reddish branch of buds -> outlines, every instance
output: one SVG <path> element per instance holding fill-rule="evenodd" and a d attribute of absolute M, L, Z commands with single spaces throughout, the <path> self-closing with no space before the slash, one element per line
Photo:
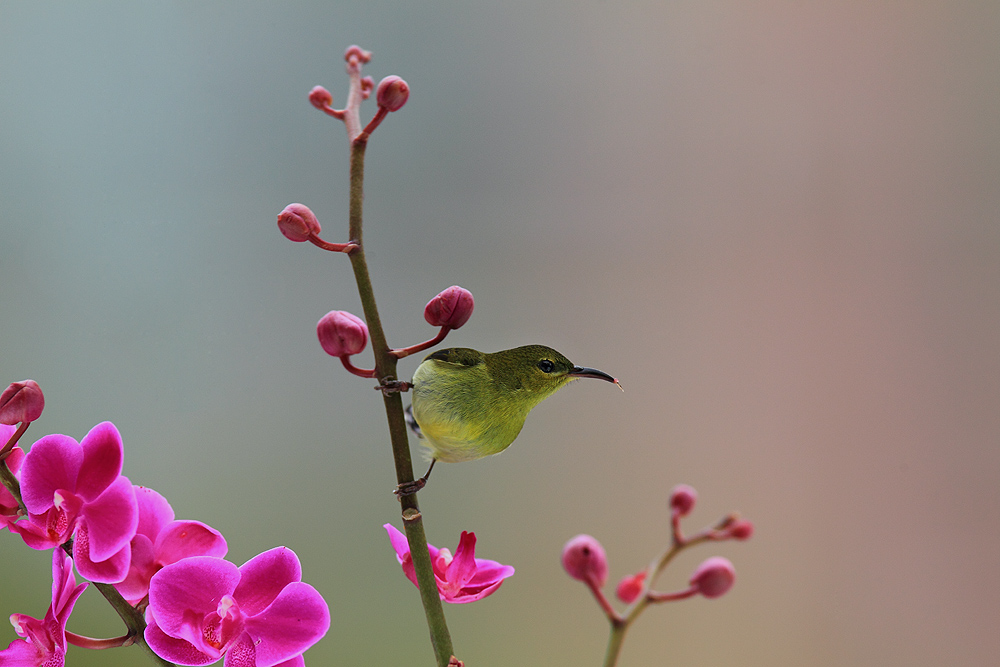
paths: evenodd
<path fill-rule="evenodd" d="M 585 583 L 615 628 L 622 628 L 628 625 L 647 604 L 685 599 L 699 594 L 707 598 L 720 597 L 729 591 L 735 581 L 735 570 L 731 562 L 721 557 L 711 557 L 700 564 L 690 577 L 688 588 L 673 592 L 660 592 L 652 589 L 655 580 L 666 566 L 681 550 L 702 542 L 731 539 L 745 540 L 752 536 L 754 525 L 732 513 L 715 525 L 701 531 L 690 537 L 685 537 L 680 531 L 679 520 L 693 511 L 698 495 L 692 487 L 680 484 L 671 491 L 669 506 L 671 511 L 671 545 L 647 569 L 624 577 L 618 584 L 615 592 L 618 599 L 630 606 L 625 614 L 618 613 L 611 605 L 602 590 L 607 577 L 608 565 L 604 548 L 596 539 L 588 535 L 578 535 L 567 542 L 563 550 L 562 559 L 563 567 L 570 576 Z"/>
<path fill-rule="evenodd" d="M 390 112 L 397 111 L 405 105 L 409 96 L 409 86 L 403 79 L 395 75 L 386 76 L 379 84 L 377 90 L 371 77 L 361 77 L 362 66 L 371 60 L 372 53 L 352 44 L 345 52 L 346 70 L 351 81 L 346 108 L 337 110 L 333 106 L 333 95 L 326 89 L 321 86 L 314 87 L 309 94 L 309 101 L 313 106 L 327 114 L 344 122 L 351 141 L 365 141 Z M 360 103 L 371 96 L 375 89 L 378 108 L 375 115 L 364 129 L 360 129 Z"/>

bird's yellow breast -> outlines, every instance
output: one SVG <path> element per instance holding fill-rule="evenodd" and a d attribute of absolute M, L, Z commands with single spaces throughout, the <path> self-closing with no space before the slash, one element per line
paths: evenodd
<path fill-rule="evenodd" d="M 520 432 L 528 413 L 537 402 L 518 395 L 518 391 L 499 387 L 490 376 L 485 364 L 465 366 L 427 358 L 414 373 L 412 401 L 413 415 L 421 429 L 432 458 L 446 462 L 457 462 L 473 460 L 501 452 L 509 446 Z"/>

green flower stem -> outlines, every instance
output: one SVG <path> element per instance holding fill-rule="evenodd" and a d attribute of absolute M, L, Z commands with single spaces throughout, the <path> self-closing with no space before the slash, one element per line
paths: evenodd
<path fill-rule="evenodd" d="M 711 539 L 712 529 L 707 529 L 688 539 L 681 538 L 675 533 L 670 547 L 650 563 L 646 571 L 648 575 L 645 580 L 643 590 L 633 604 L 627 608 L 621 617 L 616 618 L 609 615 L 611 628 L 603 667 L 615 667 L 619 658 L 623 642 L 628 628 L 649 604 L 657 600 L 651 596 L 653 586 L 657 578 L 671 561 L 683 550 Z"/>
<path fill-rule="evenodd" d="M 349 234 L 350 242 L 359 246 L 349 253 L 361 300 L 375 358 L 376 378 L 380 380 L 396 379 L 397 358 L 391 352 L 379 317 L 362 243 L 362 226 L 364 159 L 368 135 L 363 133 L 351 142 Z M 453 652 L 452 643 L 445 619 L 430 558 L 416 494 L 400 497 L 404 525 L 419 586 L 420 594 L 431 636 L 432 644 L 439 667 L 447 667 Z M 400 392 L 383 392 L 398 484 L 413 482 L 414 476 Z"/>
<path fill-rule="evenodd" d="M 6 460 L 0 460 L 0 479 L 5 487 L 9 490 L 12 495 L 17 501 L 19 505 L 23 508 L 23 502 L 20 494 L 19 483 L 17 479 L 7 465 Z"/>

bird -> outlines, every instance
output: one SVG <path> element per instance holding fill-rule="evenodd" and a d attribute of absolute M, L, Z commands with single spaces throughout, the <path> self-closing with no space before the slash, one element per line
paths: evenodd
<path fill-rule="evenodd" d="M 428 471 L 422 478 L 401 486 L 397 494 L 406 495 L 423 488 L 436 462 L 465 462 L 500 453 L 509 447 L 519 434 L 530 411 L 546 398 L 573 380 L 580 378 L 597 378 L 622 386 L 616 378 L 600 370 L 575 365 L 558 351 L 544 345 L 528 345 L 486 354 L 471 348 L 446 348 L 428 355 L 417 368 L 412 379 L 411 426 L 415 424 L 431 461 Z"/>

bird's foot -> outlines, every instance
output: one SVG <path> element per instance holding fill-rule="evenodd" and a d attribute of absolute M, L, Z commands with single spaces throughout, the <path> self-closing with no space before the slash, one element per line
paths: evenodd
<path fill-rule="evenodd" d="M 427 478 L 423 477 L 410 482 L 399 484 L 393 492 L 399 498 L 406 496 L 412 495 L 423 489 L 427 482 Z"/>
<path fill-rule="evenodd" d="M 382 378 L 379 385 L 374 388 L 381 391 L 387 396 L 393 393 L 400 393 L 408 391 L 412 386 L 412 384 L 404 381 L 397 380 L 390 377 Z"/>
<path fill-rule="evenodd" d="M 399 484 L 393 493 L 399 498 L 414 494 L 423 489 L 427 482 L 437 460 L 433 459 L 427 471 L 422 477 L 412 481 Z"/>

